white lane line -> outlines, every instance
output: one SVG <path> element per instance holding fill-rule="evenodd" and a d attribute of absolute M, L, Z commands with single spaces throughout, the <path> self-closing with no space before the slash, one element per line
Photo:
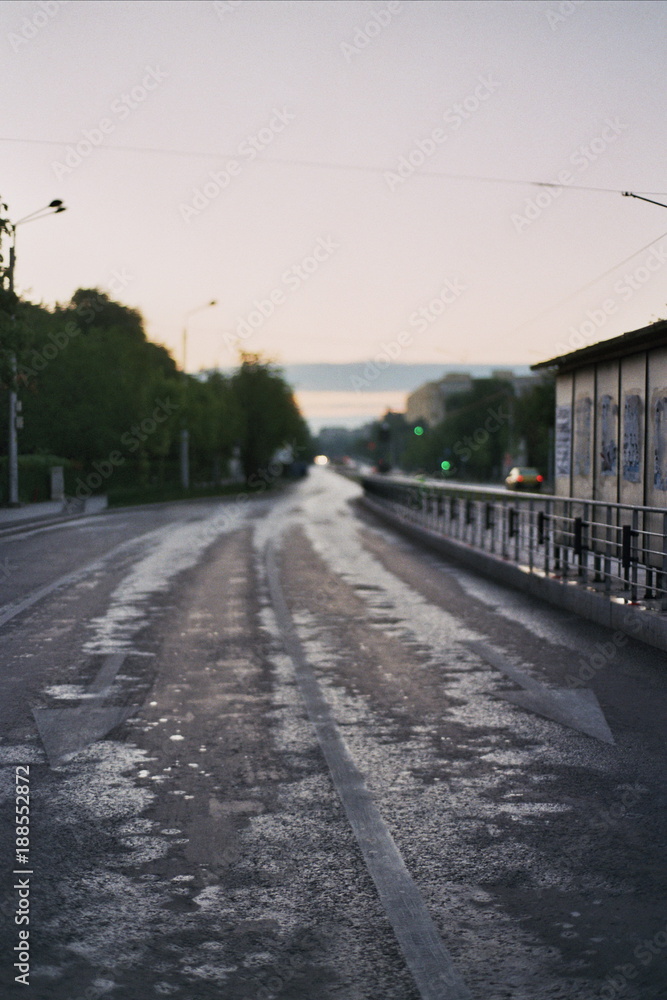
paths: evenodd
<path fill-rule="evenodd" d="M 75 583 L 104 567 L 109 560 L 156 535 L 160 529 L 152 531 L 120 544 L 108 552 L 102 557 L 35 590 L 19 601 L 0 608 L 0 627 L 38 602 L 59 588 Z"/>
<path fill-rule="evenodd" d="M 282 590 L 272 543 L 268 542 L 265 551 L 265 560 L 272 603 L 285 648 L 293 663 L 299 687 L 337 791 L 379 896 L 420 994 L 422 1000 L 471 1000 L 471 995 L 457 971 L 417 886 L 413 880 L 391 835 L 340 732 L 318 682 L 306 659 Z"/>
<path fill-rule="evenodd" d="M 47 709 L 35 708 L 32 713 L 51 767 L 55 767 L 63 761 L 72 757 L 91 743 L 103 738 L 137 711 L 139 706 L 118 706 L 104 707 L 104 702 L 126 657 L 125 651 L 106 656 L 101 667 L 86 694 L 86 700 L 76 708 Z"/>
<path fill-rule="evenodd" d="M 105 698 L 127 656 L 125 651 L 110 654 L 105 657 L 103 664 L 86 693 L 96 695 L 88 700 L 88 705 L 101 705 Z"/>
<path fill-rule="evenodd" d="M 46 532 L 69 528 L 93 527 L 97 530 L 114 527 L 122 527 L 122 525 L 107 523 L 100 523 L 98 515 L 91 515 L 85 518 L 77 518 L 67 521 L 60 521 L 45 525 L 21 528 L 20 524 L 15 528 L 0 528 L 0 542 L 9 543 L 22 540 Z"/>

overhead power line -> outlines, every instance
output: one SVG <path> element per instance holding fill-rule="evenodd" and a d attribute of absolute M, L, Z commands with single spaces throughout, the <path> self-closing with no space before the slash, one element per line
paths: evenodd
<path fill-rule="evenodd" d="M 419 169 L 415 176 L 423 176 L 475 182 L 558 188 L 565 187 L 571 190 L 619 194 L 626 193 L 621 189 L 571 184 L 561 184 L 549 181 L 453 173 L 444 171 Z M 318 169 L 352 171 L 384 174 L 393 170 L 393 166 L 384 167 L 310 160 L 294 158 L 259 157 L 252 162 L 259 165 L 314 168 Z M 204 159 L 233 159 L 238 153 L 186 150 L 141 146 L 107 145 L 97 146 L 95 151 L 145 154 Z M 58 140 L 23 138 L 0 136 L 0 142 L 13 143 L 23 143 L 64 147 L 76 145 L 77 140 L 64 141 Z M 667 197 L 667 192 L 646 191 L 641 194 L 655 194 Z"/>
<path fill-rule="evenodd" d="M 585 284 L 534 316 L 513 328 L 505 337 L 508 338 L 524 327 L 534 323 L 543 317 L 553 312 L 562 305 L 579 295 L 611 274 L 643 252 L 651 248 L 654 244 L 667 237 L 667 231 L 660 236 L 652 240 L 648 243 L 589 281 Z"/>

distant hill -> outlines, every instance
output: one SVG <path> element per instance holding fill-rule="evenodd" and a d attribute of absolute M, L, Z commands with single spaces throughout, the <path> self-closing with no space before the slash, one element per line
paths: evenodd
<path fill-rule="evenodd" d="M 295 390 L 333 392 L 351 391 L 360 386 L 360 381 L 368 381 L 367 391 L 403 391 L 410 392 L 426 382 L 438 380 L 450 372 L 467 372 L 474 378 L 490 377 L 492 370 L 508 369 L 519 375 L 530 375 L 530 368 L 526 365 L 465 365 L 409 364 L 394 363 L 383 369 L 378 368 L 373 361 L 343 364 L 320 363 L 287 365 L 283 366 L 287 381 Z"/>

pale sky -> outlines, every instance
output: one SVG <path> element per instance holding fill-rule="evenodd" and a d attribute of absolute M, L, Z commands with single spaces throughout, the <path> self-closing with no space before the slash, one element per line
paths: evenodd
<path fill-rule="evenodd" d="M 77 287 L 97 286 L 144 313 L 148 334 L 182 359 L 180 337 L 188 313 L 188 370 L 235 364 L 238 347 L 263 352 L 283 363 L 364 361 L 380 354 L 397 363 L 527 365 L 667 316 L 667 210 L 619 194 L 627 189 L 666 202 L 664 86 L 665 2 L 511 2 L 219 0 L 215 2 L 2 2 L 0 4 L 3 100 L 1 194 L 14 221 L 58 197 L 69 211 L 18 229 L 17 287 L 37 302 L 67 301 Z M 308 416 L 319 406 L 309 393 L 301 400 Z M 193 312 L 214 298 L 219 305 Z"/>

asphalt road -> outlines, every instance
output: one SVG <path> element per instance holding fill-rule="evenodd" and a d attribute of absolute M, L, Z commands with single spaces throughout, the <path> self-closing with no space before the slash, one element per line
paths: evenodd
<path fill-rule="evenodd" d="M 667 679 L 665 654 L 465 572 L 390 532 L 359 507 L 359 487 L 327 471 L 315 469 L 307 480 L 270 497 L 125 510 L 0 538 L 0 706 L 1 996 L 51 1000 L 127 1000 L 165 996 L 188 1000 L 543 1000 L 667 1000 L 666 757 Z"/>

